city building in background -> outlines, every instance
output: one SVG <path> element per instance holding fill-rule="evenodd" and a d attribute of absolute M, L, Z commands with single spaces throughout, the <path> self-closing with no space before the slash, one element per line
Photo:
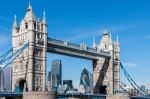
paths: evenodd
<path fill-rule="evenodd" d="M 79 93 L 78 89 L 76 89 L 74 88 L 72 82 L 73 84 L 72 80 L 63 80 L 63 85 L 59 85 L 58 89 L 58 93 L 68 93 L 72 94 L 75 93 Z"/>
<path fill-rule="evenodd" d="M 73 87 L 72 80 L 63 80 L 63 85 L 67 85 L 69 89 L 73 89 Z"/>
<path fill-rule="evenodd" d="M 62 84 L 62 65 L 61 60 L 53 60 L 52 62 L 51 69 L 51 73 L 49 75 L 48 80 L 52 83 L 50 84 L 53 90 L 56 90 L 57 87 Z"/>
<path fill-rule="evenodd" d="M 47 81 L 47 87 L 49 91 L 51 87 L 51 70 L 48 74 Z"/>
<path fill-rule="evenodd" d="M 93 74 L 91 73 L 89 73 L 90 85 L 90 90 L 92 94 L 93 92 Z"/>
<path fill-rule="evenodd" d="M 90 77 L 92 77 L 91 73 L 89 73 L 87 69 L 84 68 L 81 74 L 80 80 L 79 91 L 82 93 L 91 93 L 92 91 L 92 78 Z"/>
<path fill-rule="evenodd" d="M 148 91 L 149 96 L 150 94 L 150 83 L 148 83 L 147 85 Z"/>
<path fill-rule="evenodd" d="M 60 93 L 66 93 L 69 89 L 70 88 L 66 85 L 59 85 L 57 89 L 57 92 Z"/>
<path fill-rule="evenodd" d="M 1 71 L 0 72 L 0 88 L 1 92 L 3 90 L 11 91 L 12 87 L 11 85 L 12 83 L 12 68 L 13 67 L 9 66 L 5 68 Z"/>

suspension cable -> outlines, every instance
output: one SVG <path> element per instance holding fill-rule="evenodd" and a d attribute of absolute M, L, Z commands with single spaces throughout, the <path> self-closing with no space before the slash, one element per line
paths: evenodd
<path fill-rule="evenodd" d="M 18 50 L 10 56 L 4 60 L 0 63 L 1 65 L 3 62 L 3 65 L 5 61 L 6 63 L 0 70 L 1 71 L 2 70 L 7 66 L 13 62 L 23 51 L 29 44 L 30 43 L 25 43 L 23 47 Z M 10 58 L 11 60 L 7 63 L 7 59 L 8 61 Z M 13 59 L 11 59 L 11 58 L 12 58 Z"/>
<path fill-rule="evenodd" d="M 0 56 L 0 63 L 7 57 L 9 53 L 13 51 L 13 48 L 10 49 L 4 53 L 4 54 Z"/>
<path fill-rule="evenodd" d="M 122 89 L 127 93 L 130 95 L 131 95 L 128 91 L 121 86 L 120 85 L 121 89 Z"/>
<path fill-rule="evenodd" d="M 127 79 L 134 89 L 136 89 L 140 94 L 145 95 L 139 91 L 134 85 L 129 78 L 125 72 L 124 70 L 124 73 Z"/>
<path fill-rule="evenodd" d="M 135 82 L 127 72 L 123 66 L 121 62 L 120 65 L 125 75 L 130 83 L 137 91 L 140 92 L 140 94 L 142 94 L 142 95 L 147 95 L 147 93 L 141 89 Z M 139 91 L 142 91 L 142 92 Z M 135 86 L 137 86 L 135 87 Z M 136 88 L 136 87 L 138 87 Z M 142 92 L 144 92 L 142 93 Z M 134 83 L 134 84 L 133 83 Z M 138 88 L 138 89 L 137 89 Z M 144 94 L 143 94 L 144 93 Z"/>

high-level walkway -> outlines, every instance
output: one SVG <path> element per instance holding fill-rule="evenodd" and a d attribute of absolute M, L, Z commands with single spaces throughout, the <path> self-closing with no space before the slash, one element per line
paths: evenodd
<path fill-rule="evenodd" d="M 48 38 L 47 49 L 48 52 L 51 52 L 64 55 L 78 57 L 78 58 L 82 58 L 92 60 L 96 60 L 100 57 L 104 57 L 106 58 L 108 57 L 109 59 L 110 55 L 110 52 L 103 51 L 99 51 L 95 49 L 85 46 L 87 45 L 82 44 L 80 45 L 64 41 L 60 40 L 52 39 L 53 38 Z"/>

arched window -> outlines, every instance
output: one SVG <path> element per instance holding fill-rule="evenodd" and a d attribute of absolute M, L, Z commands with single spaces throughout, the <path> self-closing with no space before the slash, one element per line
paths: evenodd
<path fill-rule="evenodd" d="M 108 46 L 109 45 L 105 44 L 105 49 L 108 50 Z"/>
<path fill-rule="evenodd" d="M 34 22 L 34 29 L 36 29 L 36 22 Z"/>
<path fill-rule="evenodd" d="M 28 25 L 29 24 L 25 23 L 25 28 L 28 29 Z"/>

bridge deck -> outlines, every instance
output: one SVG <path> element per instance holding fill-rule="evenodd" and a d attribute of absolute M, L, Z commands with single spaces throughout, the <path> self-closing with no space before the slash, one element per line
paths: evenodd
<path fill-rule="evenodd" d="M 63 96 L 63 98 L 66 97 L 98 97 L 100 99 L 106 99 L 107 95 L 101 94 L 88 94 L 74 93 L 66 93 L 68 94 L 64 93 L 59 93 L 58 96 L 62 98 Z M 0 92 L 0 97 L 19 97 L 23 96 L 23 92 Z M 150 97 L 146 96 L 148 97 L 144 96 L 131 96 L 131 99 L 150 99 Z"/>
<path fill-rule="evenodd" d="M 91 60 L 96 60 L 99 58 L 97 57 L 102 57 L 109 58 L 110 56 L 110 52 L 100 51 L 97 50 L 89 47 L 87 47 L 84 45 L 79 45 L 72 43 L 63 41 L 50 38 L 48 38 L 47 49 L 48 52 L 56 53 L 64 55 L 77 57 Z"/>

